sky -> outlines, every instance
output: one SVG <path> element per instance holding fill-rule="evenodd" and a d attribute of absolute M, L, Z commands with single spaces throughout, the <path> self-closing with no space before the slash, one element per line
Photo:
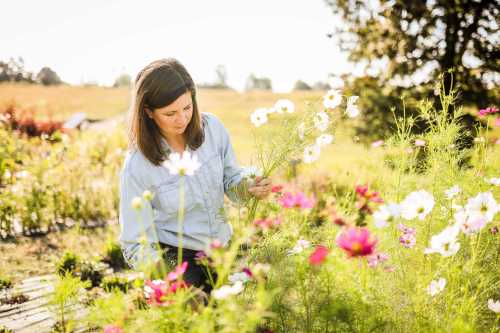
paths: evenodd
<path fill-rule="evenodd" d="M 93 82 L 103 85 L 112 85 L 116 77 L 125 72 L 133 77 L 136 73 L 150 62 L 159 58 L 174 57 L 181 61 L 192 75 L 196 83 L 214 82 L 216 65 L 225 65 L 228 84 L 238 90 L 243 90 L 246 78 L 252 73 L 257 76 L 270 77 L 275 92 L 286 92 L 291 90 L 296 80 L 300 79 L 312 84 L 317 81 L 326 81 L 331 74 L 340 74 L 353 71 L 353 66 L 347 62 L 347 57 L 326 34 L 334 31 L 335 24 L 340 24 L 323 0 L 212 0 L 152 1 L 104 0 L 68 1 L 10 0 L 2 3 L 2 18 L 0 22 L 0 60 L 7 60 L 11 57 L 23 57 L 26 69 L 36 73 L 45 65 L 56 71 L 63 81 L 73 84 Z"/>

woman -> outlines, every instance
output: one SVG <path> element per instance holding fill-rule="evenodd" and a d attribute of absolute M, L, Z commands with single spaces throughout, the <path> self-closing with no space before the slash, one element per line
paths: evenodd
<path fill-rule="evenodd" d="M 271 182 L 267 179 L 257 178 L 253 186 L 247 187 L 242 176 L 242 169 L 238 166 L 228 133 L 223 125 L 213 114 L 199 113 L 194 82 L 184 66 L 175 59 L 164 59 L 153 62 L 140 71 L 135 80 L 132 105 L 132 120 L 128 152 L 120 176 L 120 208 L 119 219 L 121 228 L 120 241 L 125 258 L 132 267 L 137 269 L 151 260 L 159 267 L 164 259 L 176 263 L 179 242 L 178 235 L 178 220 L 180 176 L 171 174 L 162 164 L 174 152 L 181 154 L 187 151 L 197 156 L 200 166 L 192 176 L 184 176 L 185 210 L 182 234 L 182 260 L 189 262 L 184 277 L 185 281 L 207 292 L 211 289 L 204 270 L 195 262 L 195 253 L 206 250 L 212 242 L 217 241 L 226 246 L 233 231 L 225 220 L 223 210 L 224 193 L 235 203 L 251 195 L 263 199 L 271 192 Z M 153 194 L 152 200 L 144 202 L 151 207 L 134 209 L 131 204 L 133 198 L 142 196 L 146 189 Z M 162 255 L 155 245 L 157 240 L 166 253 Z"/>

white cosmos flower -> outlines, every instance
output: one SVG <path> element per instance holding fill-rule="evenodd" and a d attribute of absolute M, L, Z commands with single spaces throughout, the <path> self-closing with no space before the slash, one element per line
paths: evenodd
<path fill-rule="evenodd" d="M 255 166 L 251 166 L 247 167 L 243 167 L 241 173 L 242 177 L 248 180 L 254 181 L 257 176 L 262 177 L 263 173 L 262 169 L 259 168 Z"/>
<path fill-rule="evenodd" d="M 496 186 L 500 186 L 500 178 L 499 178 L 494 177 L 489 179 L 485 178 L 485 181 L 490 184 Z"/>
<path fill-rule="evenodd" d="M 310 164 L 318 159 L 320 155 L 320 147 L 316 144 L 314 144 L 309 146 L 304 149 L 303 158 L 304 163 Z"/>
<path fill-rule="evenodd" d="M 456 238 L 458 235 L 460 229 L 457 225 L 453 225 L 446 228 L 440 233 L 431 237 L 431 247 L 424 250 L 424 254 L 438 253 L 445 257 L 451 256 L 457 253 L 460 248 L 460 243 L 458 243 Z"/>
<path fill-rule="evenodd" d="M 327 113 L 323 111 L 317 112 L 313 119 L 314 125 L 317 129 L 323 132 L 328 128 L 329 122 L 329 117 Z"/>
<path fill-rule="evenodd" d="M 400 205 L 401 207 L 401 216 L 407 220 L 411 220 L 417 217 L 422 220 L 429 214 L 433 207 L 435 202 L 433 196 L 425 190 L 419 190 L 411 193 L 406 197 Z"/>
<path fill-rule="evenodd" d="M 476 232 L 480 231 L 487 223 L 486 219 L 482 216 L 477 214 L 470 214 L 464 209 L 459 209 L 454 213 L 454 217 L 457 226 L 461 229 L 464 234 L 469 235 Z"/>
<path fill-rule="evenodd" d="M 359 114 L 359 109 L 356 103 L 359 97 L 360 96 L 350 96 L 348 99 L 347 103 L 346 114 L 347 114 L 349 118 L 354 118 L 358 116 Z"/>
<path fill-rule="evenodd" d="M 491 222 L 496 213 L 500 210 L 499 206 L 495 200 L 491 192 L 485 192 L 479 193 L 476 197 L 470 198 L 465 206 L 465 208 L 469 215 L 478 215 L 482 216 L 489 222 Z"/>
<path fill-rule="evenodd" d="M 374 219 L 374 225 L 378 228 L 382 228 L 387 226 L 389 222 L 391 222 L 396 218 L 400 216 L 400 207 L 398 204 L 394 203 L 390 203 L 386 205 L 381 205 L 377 211 L 375 211 L 373 215 Z"/>
<path fill-rule="evenodd" d="M 268 120 L 267 116 L 268 112 L 269 109 L 263 108 L 258 108 L 250 115 L 250 119 L 254 126 L 259 127 L 267 122 Z"/>
<path fill-rule="evenodd" d="M 243 283 L 244 283 L 250 280 L 250 279 L 247 273 L 243 272 L 239 272 L 237 273 L 236 273 L 229 275 L 228 280 L 233 284 L 234 284 L 239 281 Z"/>
<path fill-rule="evenodd" d="M 492 299 L 488 299 L 488 308 L 492 311 L 496 313 L 500 313 L 500 301 L 496 301 Z"/>
<path fill-rule="evenodd" d="M 288 254 L 291 255 L 297 254 L 303 252 L 304 249 L 309 248 L 311 244 L 309 241 L 303 239 L 299 239 L 296 244 L 292 249 L 288 250 Z"/>
<path fill-rule="evenodd" d="M 293 113 L 295 110 L 295 106 L 293 102 L 287 99 L 280 99 L 275 103 L 274 108 L 275 109 L 277 113 L 282 113 L 286 112 L 289 113 Z"/>
<path fill-rule="evenodd" d="M 224 299 L 232 295 L 236 295 L 240 293 L 244 290 L 243 283 L 240 281 L 236 281 L 232 286 L 226 285 L 221 286 L 219 289 L 212 290 L 212 294 L 215 299 Z"/>
<path fill-rule="evenodd" d="M 299 124 L 297 128 L 298 133 L 300 140 L 304 140 L 305 130 L 305 123 L 303 122 Z"/>
<path fill-rule="evenodd" d="M 182 153 L 182 155 L 176 152 L 170 153 L 169 159 L 163 162 L 162 165 L 167 168 L 172 175 L 176 175 L 178 174 L 182 176 L 187 175 L 192 176 L 194 173 L 201 165 L 198 161 L 197 156 L 193 154 L 193 155 L 187 150 Z"/>
<path fill-rule="evenodd" d="M 333 142 L 334 138 L 333 135 L 327 134 L 321 134 L 316 140 L 316 144 L 321 147 L 329 144 Z"/>
<path fill-rule="evenodd" d="M 328 109 L 332 109 L 340 105 L 342 101 L 342 97 L 341 92 L 340 90 L 330 89 L 323 97 L 323 105 Z"/>
<path fill-rule="evenodd" d="M 427 291 L 429 295 L 434 296 L 444 290 L 444 289 L 446 285 L 446 279 L 442 278 L 439 278 L 441 279 L 431 281 L 430 285 L 428 286 Z"/>
<path fill-rule="evenodd" d="M 458 185 L 454 185 L 454 186 L 446 190 L 445 191 L 445 195 L 447 199 L 451 199 L 461 192 L 461 190 L 459 186 Z"/>

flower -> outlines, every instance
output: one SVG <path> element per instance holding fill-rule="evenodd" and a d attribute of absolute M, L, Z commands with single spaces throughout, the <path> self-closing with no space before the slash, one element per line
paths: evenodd
<path fill-rule="evenodd" d="M 218 249 L 222 247 L 222 243 L 217 239 L 215 239 L 211 242 L 210 247 L 212 249 Z"/>
<path fill-rule="evenodd" d="M 492 299 L 488 299 L 488 309 L 496 313 L 500 313 L 500 301 L 496 301 Z"/>
<path fill-rule="evenodd" d="M 430 285 L 428 286 L 427 291 L 429 295 L 434 296 L 444 290 L 446 283 L 446 279 L 442 278 L 437 279 L 439 280 L 435 280 L 431 281 Z"/>
<path fill-rule="evenodd" d="M 454 216 L 456 223 L 455 225 L 461 229 L 464 234 L 469 235 L 479 231 L 487 224 L 487 220 L 482 216 L 475 214 L 470 215 L 465 209 L 458 209 L 454 214 Z"/>
<path fill-rule="evenodd" d="M 399 239 L 400 244 L 407 248 L 412 248 L 416 243 L 416 239 L 415 234 L 405 233 L 401 235 Z"/>
<path fill-rule="evenodd" d="M 401 207 L 401 216 L 407 220 L 411 220 L 417 217 L 422 220 L 429 214 L 433 207 L 435 202 L 433 196 L 429 193 L 424 190 L 420 190 L 411 193 L 406 197 L 400 205 Z"/>
<path fill-rule="evenodd" d="M 254 225 L 255 225 L 262 228 L 262 229 L 266 229 L 266 230 L 279 225 L 281 224 L 281 219 L 278 217 L 274 219 L 259 219 L 254 221 Z"/>
<path fill-rule="evenodd" d="M 282 113 L 286 112 L 289 113 L 293 113 L 295 110 L 295 106 L 293 102 L 287 99 L 280 99 L 275 103 L 274 108 L 275 109 L 277 113 Z"/>
<path fill-rule="evenodd" d="M 500 127 L 500 117 L 497 117 L 495 120 L 493 125 L 496 127 Z"/>
<path fill-rule="evenodd" d="M 460 243 L 458 243 L 456 238 L 458 234 L 459 230 L 456 225 L 454 225 L 444 229 L 442 232 L 436 235 L 432 236 L 431 240 L 431 244 L 430 248 L 425 249 L 424 252 L 425 254 L 438 253 L 445 257 L 451 256 L 457 253 L 460 248 Z"/>
<path fill-rule="evenodd" d="M 492 177 L 494 178 L 486 179 L 485 177 L 485 181 L 490 184 L 496 186 L 500 186 L 500 178 Z"/>
<path fill-rule="evenodd" d="M 256 177 L 262 177 L 263 173 L 262 169 L 259 168 L 255 166 L 250 166 L 248 167 L 242 167 L 242 169 L 241 173 L 242 177 L 249 181 L 249 185 L 253 185 L 255 181 Z"/>
<path fill-rule="evenodd" d="M 123 333 L 123 331 L 119 326 L 113 325 L 108 325 L 103 328 L 103 333 Z"/>
<path fill-rule="evenodd" d="M 187 175 L 192 176 L 194 173 L 201 165 L 198 161 L 197 156 L 193 154 L 193 155 L 188 151 L 183 151 L 182 155 L 176 152 L 169 154 L 169 159 L 163 162 L 162 165 L 167 168 L 172 175 L 176 175 L 178 174 L 181 176 Z"/>
<path fill-rule="evenodd" d="M 332 89 L 327 91 L 327 92 L 323 97 L 323 104 L 325 108 L 329 109 L 333 109 L 340 105 L 342 101 L 342 96 L 340 92 L 340 90 L 336 90 Z"/>
<path fill-rule="evenodd" d="M 497 113 L 499 110 L 498 108 L 494 107 L 487 107 L 487 108 L 479 110 L 479 114 L 481 117 L 485 116 L 489 114 Z"/>
<path fill-rule="evenodd" d="M 395 218 L 399 217 L 400 215 L 400 208 L 398 204 L 394 203 L 390 203 L 385 205 L 381 205 L 377 211 L 375 211 L 373 215 L 374 219 L 374 225 L 378 228 L 382 228 L 388 225 L 388 222 L 390 222 Z"/>
<path fill-rule="evenodd" d="M 228 280 L 233 284 L 234 284 L 239 281 L 243 283 L 245 283 L 250 280 L 250 276 L 251 277 L 248 273 L 243 271 L 244 272 L 240 272 L 229 275 Z"/>
<path fill-rule="evenodd" d="M 318 245 L 310 256 L 309 261 L 311 265 L 318 265 L 322 264 L 325 260 L 328 254 L 329 250 L 325 247 L 321 245 Z"/>
<path fill-rule="evenodd" d="M 219 289 L 214 289 L 212 292 L 212 296 L 216 299 L 220 300 L 222 299 L 226 299 L 227 297 L 241 293 L 244 289 L 242 281 L 236 281 L 232 286 L 226 285 L 221 286 Z"/>
<path fill-rule="evenodd" d="M 283 188 L 283 185 L 273 185 L 271 191 L 273 193 L 280 193 Z"/>
<path fill-rule="evenodd" d="M 296 244 L 292 249 L 288 250 L 288 254 L 291 255 L 298 254 L 302 252 L 303 252 L 303 250 L 309 247 L 310 247 L 311 243 L 308 241 L 303 239 L 299 239 Z"/>
<path fill-rule="evenodd" d="M 164 298 L 167 294 L 168 290 L 168 283 L 163 280 L 155 280 L 151 281 L 145 281 L 144 289 L 144 294 L 148 304 L 166 305 L 164 302 Z"/>
<path fill-rule="evenodd" d="M 359 97 L 360 96 L 352 96 L 348 98 L 347 106 L 346 110 L 346 114 L 347 114 L 349 118 L 354 118 L 358 116 L 359 115 L 359 111 L 358 106 L 354 103 L 356 103 Z"/>
<path fill-rule="evenodd" d="M 320 147 L 324 146 L 333 142 L 334 138 L 334 136 L 329 134 L 321 134 L 316 140 L 316 145 Z"/>
<path fill-rule="evenodd" d="M 149 201 L 151 201 L 153 198 L 153 194 L 149 190 L 145 190 L 143 193 L 143 196 L 144 200 Z"/>
<path fill-rule="evenodd" d="M 329 117 L 327 113 L 323 111 L 319 111 L 321 112 L 316 113 L 313 119 L 314 126 L 319 130 L 322 132 L 323 132 L 328 128 L 329 122 Z"/>
<path fill-rule="evenodd" d="M 459 186 L 458 185 L 454 185 L 454 186 L 446 190 L 445 191 L 445 195 L 447 199 L 451 199 L 455 196 L 461 192 L 461 190 Z"/>
<path fill-rule="evenodd" d="M 143 203 L 141 197 L 134 197 L 132 200 L 131 205 L 134 209 L 139 210 L 141 210 L 143 207 Z"/>
<path fill-rule="evenodd" d="M 188 262 L 185 261 L 180 265 L 177 266 L 174 271 L 169 272 L 167 276 L 167 280 L 170 282 L 174 281 L 178 279 L 184 274 L 188 266 Z"/>
<path fill-rule="evenodd" d="M 485 192 L 479 193 L 476 197 L 470 198 L 465 206 L 466 211 L 471 215 L 475 215 L 482 216 L 490 223 L 493 219 L 494 215 L 500 210 L 500 207 L 495 200 L 491 192 Z"/>
<path fill-rule="evenodd" d="M 255 127 L 259 127 L 264 124 L 268 121 L 267 114 L 269 113 L 268 110 L 269 109 L 262 108 L 258 108 L 250 115 L 250 119 L 252 123 L 253 123 Z"/>
<path fill-rule="evenodd" d="M 287 192 L 283 194 L 283 196 L 278 199 L 279 204 L 284 208 L 297 208 L 306 209 L 311 208 L 315 205 L 315 200 L 312 198 L 307 198 L 303 192 L 297 192 L 294 196 L 291 192 Z"/>
<path fill-rule="evenodd" d="M 310 164 L 311 163 L 315 161 L 319 158 L 320 154 L 321 151 L 319 146 L 317 144 L 313 144 L 313 145 L 308 146 L 304 149 L 303 158 L 304 163 Z"/>
<path fill-rule="evenodd" d="M 426 145 L 426 142 L 424 140 L 420 139 L 416 139 L 415 142 L 415 146 L 417 146 L 421 147 Z"/>
<path fill-rule="evenodd" d="M 375 148 L 378 147 L 382 146 L 384 144 L 384 140 L 379 140 L 372 142 L 371 147 Z"/>
<path fill-rule="evenodd" d="M 374 267 L 378 265 L 378 264 L 386 261 L 390 258 L 389 257 L 387 254 L 383 253 L 375 253 L 367 257 L 368 261 L 368 266 L 370 267 Z"/>
<path fill-rule="evenodd" d="M 344 250 L 348 255 L 350 257 L 362 256 L 366 256 L 371 255 L 374 251 L 377 241 L 375 238 L 373 238 L 368 229 L 364 228 L 352 227 L 341 233 L 338 237 L 336 241 L 338 246 Z"/>

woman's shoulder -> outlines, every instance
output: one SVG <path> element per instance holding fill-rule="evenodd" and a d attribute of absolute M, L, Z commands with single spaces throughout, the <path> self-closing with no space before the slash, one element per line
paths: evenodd
<path fill-rule="evenodd" d="M 139 176 L 145 171 L 152 165 L 137 147 L 130 147 L 126 152 L 121 172 Z"/>
<path fill-rule="evenodd" d="M 207 112 L 202 112 L 201 114 L 203 122 L 212 128 L 217 127 L 223 126 L 222 122 L 220 120 L 215 114 Z"/>

